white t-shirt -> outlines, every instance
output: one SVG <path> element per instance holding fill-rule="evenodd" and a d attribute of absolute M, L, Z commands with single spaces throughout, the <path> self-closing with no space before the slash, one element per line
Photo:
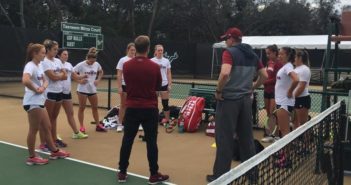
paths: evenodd
<path fill-rule="evenodd" d="M 168 59 L 163 57 L 160 59 L 159 59 L 155 57 L 151 59 L 151 60 L 160 66 L 160 70 L 162 78 L 162 86 L 164 86 L 168 84 L 167 72 L 169 68 L 170 69 L 171 69 L 171 65 L 169 60 Z"/>
<path fill-rule="evenodd" d="M 44 74 L 45 79 L 48 81 L 48 86 L 46 90 L 46 92 L 60 93 L 63 91 L 62 82 L 63 81 L 59 80 L 55 81 L 50 79 L 45 73 L 46 71 L 51 70 L 56 74 L 60 73 L 63 68 L 62 62 L 58 59 L 57 58 L 53 58 L 53 60 L 51 60 L 46 57 L 45 57 L 43 61 L 40 63 L 40 67 L 41 67 Z"/>
<path fill-rule="evenodd" d="M 72 64 L 66 61 L 66 62 L 63 63 L 63 68 L 66 70 L 67 74 L 67 79 L 62 81 L 63 91 L 64 94 L 69 94 L 71 91 L 71 77 L 73 69 L 73 68 Z"/>
<path fill-rule="evenodd" d="M 102 70 L 101 66 L 97 61 L 90 65 L 84 60 L 76 65 L 73 69 L 75 72 L 80 74 L 81 75 L 87 75 L 87 83 L 83 84 L 78 84 L 77 89 L 78 92 L 89 93 L 96 93 L 96 87 L 94 84 L 94 80 L 95 82 L 98 72 L 98 71 Z"/>
<path fill-rule="evenodd" d="M 289 89 L 291 85 L 292 81 L 289 75 L 290 73 L 294 71 L 293 65 L 289 62 L 290 63 L 287 63 L 277 72 L 275 88 L 275 100 L 277 105 L 281 105 L 294 106 L 295 100 L 294 98 L 288 98 L 287 95 Z"/>
<path fill-rule="evenodd" d="M 30 79 L 35 87 L 37 88 L 42 86 L 43 85 L 43 81 L 44 75 L 42 70 L 40 69 L 39 65 L 36 65 L 32 60 L 25 65 L 23 73 L 27 73 L 31 76 Z M 44 105 L 46 99 L 44 93 L 40 94 L 38 94 L 30 89 L 26 87 L 25 88 L 25 92 L 23 100 L 23 105 Z"/>
<path fill-rule="evenodd" d="M 123 57 L 119 60 L 117 65 L 116 68 L 118 70 L 119 70 L 123 71 L 123 67 L 124 63 L 132 59 L 133 58 L 131 58 L 127 56 Z M 126 85 L 124 80 L 123 73 L 122 74 L 122 85 Z"/>
<path fill-rule="evenodd" d="M 309 94 L 308 89 L 311 77 L 311 72 L 309 68 L 305 65 L 303 65 L 296 67 L 294 70 L 297 74 L 299 78 L 299 81 L 306 82 L 306 85 L 304 90 L 299 97 L 301 97 L 308 96 Z"/>

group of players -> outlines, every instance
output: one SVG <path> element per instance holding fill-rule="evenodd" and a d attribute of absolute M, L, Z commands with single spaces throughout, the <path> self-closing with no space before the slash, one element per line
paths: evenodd
<path fill-rule="evenodd" d="M 35 145 L 36 135 L 39 130 L 41 143 L 39 148 L 46 151 L 50 151 L 50 159 L 64 158 L 70 156 L 68 152 L 57 148 L 68 146 L 57 135 L 57 118 L 61 106 L 63 106 L 69 123 L 73 131 L 72 138 L 77 139 L 88 138 L 84 124 L 84 110 L 86 106 L 86 101 L 89 100 L 96 125 L 96 132 L 107 132 L 100 121 L 97 110 L 98 100 L 96 88 L 103 75 L 102 66 L 96 61 L 97 55 L 96 47 L 89 49 L 85 60 L 79 63 L 74 68 L 68 61 L 68 50 L 58 49 L 58 43 L 50 40 L 45 40 L 43 44 L 30 44 L 27 49 L 27 57 L 22 80 L 25 87 L 25 92 L 23 100 L 23 106 L 28 115 L 29 129 L 27 140 L 29 155 L 26 161 L 27 165 L 47 164 L 48 160 L 41 157 L 35 153 Z M 264 83 L 264 102 L 268 117 L 272 117 L 273 113 L 277 116 L 277 124 L 282 137 L 290 133 L 290 114 L 293 110 L 296 112 L 294 126 L 296 128 L 307 121 L 311 102 L 308 90 L 311 74 L 309 67 L 309 56 L 306 50 L 297 50 L 287 47 L 279 48 L 275 45 L 266 47 L 266 53 L 268 60 L 266 68 L 268 78 Z M 154 56 L 151 60 L 159 66 L 162 86 L 157 89 L 161 97 L 165 118 L 163 122 L 169 121 L 169 95 L 172 80 L 169 60 L 163 57 L 163 45 L 156 45 Z M 124 74 L 124 64 L 135 57 L 137 48 L 133 42 L 127 45 L 127 55 L 119 60 L 117 67 L 117 85 L 120 96 L 120 110 L 117 130 L 122 131 L 126 110 L 127 92 L 133 92 L 130 85 L 127 90 Z M 118 176 L 119 182 L 125 182 L 128 155 L 132 143 L 127 142 L 128 138 L 125 134 L 121 148 L 120 169 Z M 78 130 L 74 117 L 71 91 L 71 79 L 78 83 L 77 92 L 79 103 L 78 116 L 80 127 Z M 152 175 L 151 173 L 150 182 L 169 179 L 168 175 L 163 175 L 157 172 L 157 164 Z M 268 126 L 269 134 L 261 141 L 272 142 L 277 136 L 272 131 L 272 126 Z M 141 37 L 139 41 L 140 47 L 148 43 L 148 39 Z M 144 48 L 142 54 L 146 56 L 149 49 Z M 284 155 L 280 160 L 284 163 Z M 129 97 L 130 102 L 134 97 Z"/>
<path fill-rule="evenodd" d="M 103 124 L 99 121 L 97 87 L 103 75 L 103 71 L 101 66 L 96 60 L 98 52 L 95 48 L 90 48 L 85 59 L 74 67 L 68 61 L 68 51 L 64 49 L 59 49 L 57 41 L 45 40 L 43 44 L 29 44 L 27 48 L 26 64 L 23 73 L 22 82 L 25 87 L 25 92 L 23 100 L 23 106 L 28 115 L 29 125 L 29 130 L 27 140 L 29 155 L 25 163 L 29 165 L 37 165 L 47 164 L 48 160 L 41 157 L 35 153 L 35 147 L 36 135 L 39 130 L 40 142 L 39 149 L 46 152 L 51 152 L 50 157 L 52 159 L 69 157 L 69 153 L 58 148 L 66 147 L 68 145 L 57 135 L 57 119 L 61 106 L 64 108 L 68 122 L 73 131 L 72 139 L 83 139 L 88 137 L 84 124 L 84 113 L 87 99 L 90 103 L 93 117 L 96 124 L 96 132 L 107 132 Z M 162 86 L 159 90 L 165 115 L 165 122 L 169 121 L 169 95 L 172 80 L 169 60 L 163 57 L 163 45 L 156 45 L 154 56 L 151 60 L 159 65 L 162 78 Z M 127 55 L 119 60 L 117 67 L 117 85 L 120 96 L 120 110 L 117 131 L 122 131 L 125 110 L 126 96 L 126 88 L 123 76 L 123 64 L 135 57 L 136 51 L 134 42 L 127 45 Z M 79 125 L 78 130 L 74 117 L 71 90 L 72 80 L 78 83 L 77 92 L 79 103 L 78 115 Z"/>

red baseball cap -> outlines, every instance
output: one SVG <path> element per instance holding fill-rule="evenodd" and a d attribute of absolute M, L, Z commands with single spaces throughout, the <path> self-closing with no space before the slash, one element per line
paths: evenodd
<path fill-rule="evenodd" d="M 230 37 L 241 39 L 242 39 L 242 35 L 243 37 L 241 30 L 235 27 L 231 27 L 233 28 L 229 28 L 225 33 L 225 34 L 220 37 L 221 39 L 225 40 L 229 38 Z"/>

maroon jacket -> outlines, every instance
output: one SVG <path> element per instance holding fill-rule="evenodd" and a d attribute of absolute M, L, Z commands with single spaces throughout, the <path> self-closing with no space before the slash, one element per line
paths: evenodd
<path fill-rule="evenodd" d="M 138 56 L 130 60 L 123 65 L 123 75 L 126 85 L 126 90 L 127 94 L 126 105 L 127 108 L 158 108 L 158 103 L 156 91 L 161 87 L 162 79 L 159 66 L 155 63 L 145 57 Z"/>
<path fill-rule="evenodd" d="M 275 89 L 276 77 L 277 73 L 279 70 L 283 65 L 280 61 L 272 62 L 274 61 L 268 61 L 266 69 L 268 75 L 268 79 L 264 82 L 264 92 L 269 93 L 274 93 Z"/>

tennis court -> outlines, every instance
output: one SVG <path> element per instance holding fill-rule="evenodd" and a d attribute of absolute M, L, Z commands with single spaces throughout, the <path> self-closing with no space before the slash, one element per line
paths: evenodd
<path fill-rule="evenodd" d="M 0 142 L 0 178 L 2 184 L 11 185 L 28 184 L 45 185 L 49 184 L 52 185 L 73 184 L 96 185 L 116 185 L 116 170 L 111 168 L 70 158 L 59 160 L 50 160 L 49 165 L 37 166 L 30 166 L 24 165 L 23 160 L 27 153 L 26 148 L 21 146 L 1 141 Z M 131 173 L 128 173 L 128 181 L 123 184 L 129 185 L 146 184 L 148 180 L 148 177 L 143 176 Z M 42 157 L 49 158 L 46 154 L 41 153 Z M 173 183 L 163 183 L 171 185 Z"/>

